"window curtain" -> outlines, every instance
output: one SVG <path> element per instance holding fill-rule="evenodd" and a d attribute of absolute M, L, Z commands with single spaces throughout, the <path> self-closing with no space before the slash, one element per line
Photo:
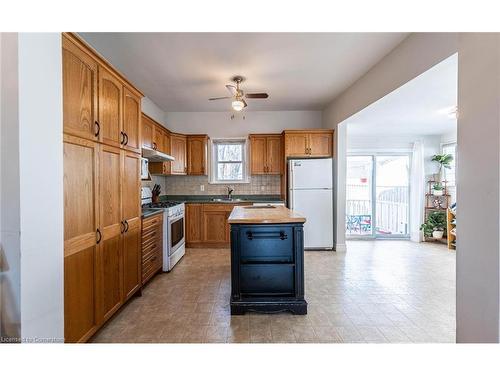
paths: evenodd
<path fill-rule="evenodd" d="M 423 222 L 424 215 L 425 193 L 424 153 L 423 144 L 421 141 L 415 141 L 413 145 L 412 159 L 410 175 L 410 239 L 414 242 L 422 242 L 423 238 L 420 230 L 420 226 Z"/>

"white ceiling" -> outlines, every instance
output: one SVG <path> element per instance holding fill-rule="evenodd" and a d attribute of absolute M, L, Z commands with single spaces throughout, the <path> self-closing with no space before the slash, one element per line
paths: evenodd
<path fill-rule="evenodd" d="M 231 102 L 224 100 L 209 103 L 208 98 L 228 95 L 224 85 L 230 84 L 230 77 L 239 74 L 245 76 L 247 80 L 242 87 L 245 92 L 268 92 L 270 96 L 268 100 L 249 99 L 247 110 L 319 110 L 366 72 L 405 38 L 407 33 L 80 33 L 80 35 L 122 72 L 150 98 L 165 111 L 228 111 Z"/>
<path fill-rule="evenodd" d="M 456 131 L 456 118 L 449 117 L 449 111 L 456 107 L 457 103 L 458 65 L 457 55 L 453 55 L 371 105 L 346 120 L 349 136 L 375 136 L 400 135 L 435 135 Z"/>

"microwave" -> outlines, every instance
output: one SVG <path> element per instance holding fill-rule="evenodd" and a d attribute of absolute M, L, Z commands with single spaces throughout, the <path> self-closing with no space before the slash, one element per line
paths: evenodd
<path fill-rule="evenodd" d="M 145 158 L 141 158 L 141 180 L 150 180 L 149 169 L 149 160 Z"/>

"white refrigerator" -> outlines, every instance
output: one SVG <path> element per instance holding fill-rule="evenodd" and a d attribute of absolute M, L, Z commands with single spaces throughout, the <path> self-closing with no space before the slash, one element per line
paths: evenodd
<path fill-rule="evenodd" d="M 301 214 L 306 217 L 306 221 L 304 225 L 304 249 L 333 249 L 333 181 L 332 158 L 326 159 L 293 159 L 288 161 L 288 173 L 289 177 L 288 190 L 289 208 Z"/>

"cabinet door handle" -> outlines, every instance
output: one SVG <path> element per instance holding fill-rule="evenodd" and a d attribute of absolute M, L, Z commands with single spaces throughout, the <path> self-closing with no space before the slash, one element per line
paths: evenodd
<path fill-rule="evenodd" d="M 124 223 L 126 225 L 125 232 L 128 232 L 129 228 L 129 225 L 127 220 L 125 220 Z"/>
<path fill-rule="evenodd" d="M 125 231 L 125 223 L 122 221 L 120 224 L 121 229 L 120 233 L 121 232 L 122 235 Z"/>
<path fill-rule="evenodd" d="M 283 240 L 287 239 L 287 235 L 282 231 L 278 232 L 256 233 L 250 232 L 252 231 L 247 231 L 247 237 L 249 240 L 260 239 L 278 239 Z"/>
<path fill-rule="evenodd" d="M 156 150 L 157 148 L 157 146 L 155 142 L 153 142 L 153 149 Z"/>
<path fill-rule="evenodd" d="M 96 130 L 95 134 L 94 132 L 95 137 L 98 137 L 100 133 L 100 125 L 98 121 L 95 121 Z"/>
<path fill-rule="evenodd" d="M 128 134 L 126 133 L 124 133 L 124 145 L 127 145 L 129 140 Z"/>
<path fill-rule="evenodd" d="M 96 233 L 98 236 L 97 241 L 96 239 L 96 244 L 99 244 L 100 243 L 102 239 L 102 235 L 100 229 L 99 231 L 99 227 L 96 231 Z"/>
<path fill-rule="evenodd" d="M 120 139 L 120 144 L 121 144 L 123 145 L 125 140 L 125 136 L 123 131 L 120 131 L 121 141 Z"/>

